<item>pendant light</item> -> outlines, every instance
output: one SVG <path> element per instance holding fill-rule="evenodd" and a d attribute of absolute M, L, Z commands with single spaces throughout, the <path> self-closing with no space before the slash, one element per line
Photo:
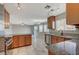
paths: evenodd
<path fill-rule="evenodd" d="M 21 6 L 19 2 L 17 5 L 17 9 L 20 10 L 21 8 Z"/>

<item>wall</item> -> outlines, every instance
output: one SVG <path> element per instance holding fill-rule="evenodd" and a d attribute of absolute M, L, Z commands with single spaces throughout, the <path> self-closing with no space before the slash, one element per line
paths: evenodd
<path fill-rule="evenodd" d="M 13 34 L 32 34 L 31 26 L 27 25 L 21 26 L 23 25 L 12 25 L 12 30 Z"/>
<path fill-rule="evenodd" d="M 4 50 L 4 37 L 1 37 L 4 35 L 4 31 L 2 30 L 4 30 L 3 25 L 3 5 L 0 4 L 0 52 Z"/>

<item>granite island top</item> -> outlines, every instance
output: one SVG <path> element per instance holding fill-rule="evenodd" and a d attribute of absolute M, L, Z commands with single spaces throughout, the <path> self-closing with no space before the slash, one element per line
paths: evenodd
<path fill-rule="evenodd" d="M 46 33 L 46 35 L 51 35 L 59 37 L 67 38 L 72 39 L 79 39 L 79 37 L 78 36 L 74 36 L 64 35 L 60 35 L 52 34 Z"/>

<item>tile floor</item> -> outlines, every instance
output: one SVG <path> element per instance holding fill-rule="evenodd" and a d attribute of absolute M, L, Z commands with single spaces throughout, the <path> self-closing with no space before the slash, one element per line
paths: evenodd
<path fill-rule="evenodd" d="M 46 51 L 38 50 L 35 49 L 31 46 L 27 46 L 23 47 L 17 48 L 10 50 L 7 51 L 7 55 L 48 55 L 48 52 L 47 54 L 48 50 L 46 53 Z M 2 53 L 4 52 L 0 53 L 0 55 L 5 53 Z"/>

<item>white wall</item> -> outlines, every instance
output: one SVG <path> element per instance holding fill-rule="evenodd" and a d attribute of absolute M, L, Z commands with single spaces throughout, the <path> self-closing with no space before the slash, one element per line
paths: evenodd
<path fill-rule="evenodd" d="M 25 25 L 24 26 L 20 25 L 12 25 L 12 28 L 13 34 L 32 34 L 31 26 Z"/>

